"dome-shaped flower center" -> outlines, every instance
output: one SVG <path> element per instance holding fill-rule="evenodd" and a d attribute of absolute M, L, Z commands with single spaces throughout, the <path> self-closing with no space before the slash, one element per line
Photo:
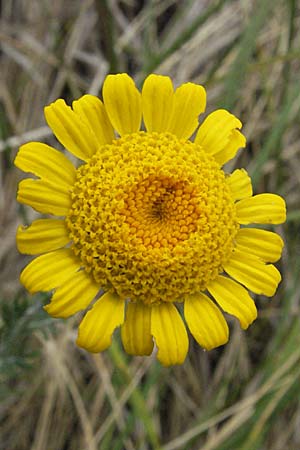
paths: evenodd
<path fill-rule="evenodd" d="M 181 242 L 187 240 L 191 233 L 197 231 L 197 222 L 200 216 L 200 212 L 197 200 L 197 192 L 196 187 L 191 185 L 186 181 L 177 181 L 172 178 L 163 176 L 151 175 L 133 186 L 125 196 L 125 205 L 123 212 L 125 218 L 125 222 L 129 224 L 132 234 L 137 237 L 137 242 L 144 245 L 148 249 L 169 247 L 172 248 Z"/>
<path fill-rule="evenodd" d="M 83 266 L 105 290 L 112 289 L 121 297 L 152 304 L 164 301 L 182 301 L 185 296 L 205 289 L 208 283 L 222 271 L 222 265 L 231 255 L 238 226 L 234 204 L 223 172 L 212 157 L 208 156 L 197 144 L 180 140 L 168 133 L 150 133 L 140 132 L 124 136 L 111 144 L 105 145 L 86 163 L 77 170 L 77 178 L 72 191 L 72 207 L 66 219 L 74 252 L 81 260 Z"/>

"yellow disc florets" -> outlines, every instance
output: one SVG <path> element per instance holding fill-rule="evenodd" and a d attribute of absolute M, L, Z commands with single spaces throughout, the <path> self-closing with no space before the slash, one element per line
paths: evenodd
<path fill-rule="evenodd" d="M 140 132 L 123 136 L 111 144 L 102 146 L 88 162 L 77 170 L 77 179 L 72 191 L 72 207 L 66 219 L 74 252 L 80 257 L 83 266 L 105 290 L 112 289 L 121 297 L 150 304 L 166 301 L 182 301 L 185 296 L 205 289 L 208 283 L 222 271 L 222 265 L 231 256 L 234 238 L 238 228 L 234 204 L 223 172 L 213 158 L 209 156 L 196 144 L 178 139 L 173 135 L 166 133 L 150 133 Z"/>

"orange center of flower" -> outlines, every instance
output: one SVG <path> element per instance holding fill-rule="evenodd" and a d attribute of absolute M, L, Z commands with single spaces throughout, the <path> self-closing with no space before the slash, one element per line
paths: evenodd
<path fill-rule="evenodd" d="M 222 266 L 229 258 L 233 249 L 235 236 L 238 229 L 235 207 L 223 172 L 213 158 L 208 155 L 196 144 L 178 139 L 169 133 L 150 133 L 140 132 L 124 136 L 108 145 L 104 145 L 89 161 L 77 170 L 77 178 L 72 191 L 72 207 L 66 219 L 73 250 L 79 257 L 85 270 L 89 272 L 104 290 L 114 290 L 120 297 L 151 304 L 167 301 L 182 301 L 186 296 L 200 291 L 223 270 Z"/>
<path fill-rule="evenodd" d="M 187 240 L 190 235 L 197 230 L 197 222 L 200 216 L 200 212 L 197 201 L 197 193 L 196 188 L 190 185 L 185 181 L 176 181 L 171 178 L 167 177 L 153 175 L 144 179 L 132 187 L 124 196 L 124 206 L 123 213 L 125 218 L 125 222 L 130 226 L 132 234 L 137 237 L 136 243 L 141 244 L 149 249 L 166 247 L 172 248 L 181 242 Z"/>

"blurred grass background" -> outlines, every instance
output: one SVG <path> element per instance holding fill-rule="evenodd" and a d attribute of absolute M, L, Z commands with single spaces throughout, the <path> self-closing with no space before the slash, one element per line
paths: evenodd
<path fill-rule="evenodd" d="M 295 0 L 161 0 L 50 0 L 6 0 L 1 3 L 0 35 L 1 45 L 0 94 L 0 353 L 0 449 L 11 450 L 235 450 L 300 450 L 300 325 L 299 307 L 300 287 L 300 4 Z M 165 369 L 153 358 L 131 358 L 124 354 L 118 336 L 109 351 L 99 355 L 91 355 L 75 347 L 77 317 L 67 321 L 50 319 L 41 307 L 49 300 L 46 295 L 29 296 L 20 286 L 17 276 L 28 260 L 15 249 L 15 229 L 19 223 L 30 223 L 37 214 L 15 203 L 16 187 L 21 175 L 12 164 L 19 144 L 31 140 L 41 140 L 57 146 L 43 118 L 43 106 L 61 96 L 69 101 L 87 92 L 98 95 L 107 72 L 129 72 L 140 86 L 147 73 L 152 72 L 171 75 L 176 85 L 188 81 L 204 84 L 208 91 L 208 112 L 220 106 L 228 108 L 243 120 L 248 146 L 228 168 L 244 167 L 252 174 L 255 192 L 275 192 L 285 197 L 288 208 L 287 224 L 277 229 L 286 242 L 283 258 L 278 266 L 284 277 L 275 298 L 256 297 L 260 316 L 247 332 L 241 331 L 234 320 L 230 318 L 231 338 L 228 346 L 206 353 L 190 339 L 190 351 L 184 366 Z"/>

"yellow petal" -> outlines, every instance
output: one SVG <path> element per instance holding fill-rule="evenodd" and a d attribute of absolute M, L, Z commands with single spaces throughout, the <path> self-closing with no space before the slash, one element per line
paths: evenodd
<path fill-rule="evenodd" d="M 68 278 L 64 280 L 62 284 L 56 290 L 49 304 L 44 307 L 48 314 L 54 317 L 66 318 L 86 308 L 93 300 L 100 289 L 99 285 L 93 280 L 92 276 L 83 270 L 74 273 L 70 273 Z"/>
<path fill-rule="evenodd" d="M 104 351 L 111 345 L 111 341 L 114 330 L 124 322 L 124 310 L 125 302 L 116 295 L 108 292 L 101 297 L 93 306 L 91 310 L 86 314 L 81 323 L 79 329 L 78 337 L 76 341 L 77 345 L 93 353 Z"/>
<path fill-rule="evenodd" d="M 31 173 L 47 181 L 49 181 L 59 185 L 65 185 L 69 187 L 73 185 L 76 177 L 76 170 L 72 163 L 60 152 L 45 144 L 38 142 L 30 142 L 20 147 L 14 162 L 17 167 L 27 173 Z"/>
<path fill-rule="evenodd" d="M 244 148 L 246 145 L 246 139 L 245 137 L 240 131 L 236 130 L 232 130 L 232 131 L 228 139 L 228 142 L 223 149 L 213 155 L 217 162 L 222 166 L 229 161 L 235 157 L 239 149 Z"/>
<path fill-rule="evenodd" d="M 125 134 L 132 133 L 139 131 L 142 117 L 142 108 L 141 95 L 135 86 L 134 81 L 126 74 L 119 74 L 115 75 L 108 75 L 104 81 L 103 90 L 103 94 L 104 104 L 111 123 L 115 129 L 121 136 Z"/>
<path fill-rule="evenodd" d="M 279 195 L 265 193 L 256 195 L 250 198 L 244 199 L 240 201 L 236 204 L 237 217 L 240 224 L 258 223 L 259 224 L 280 224 L 286 221 L 286 212 L 285 201 Z"/>
<path fill-rule="evenodd" d="M 143 86 L 142 93 L 143 119 L 148 132 L 165 132 L 167 128 L 172 113 L 174 92 L 172 82 L 170 78 L 166 76 L 151 74 L 146 79 Z"/>
<path fill-rule="evenodd" d="M 209 114 L 200 127 L 195 138 L 195 143 L 200 144 L 207 153 L 213 156 L 215 156 L 219 163 L 223 164 L 233 157 L 239 148 L 245 144 L 245 138 L 234 130 L 241 128 L 242 124 L 236 117 L 225 110 L 220 109 Z M 222 156 L 222 152 L 224 152 L 224 156 Z"/>
<path fill-rule="evenodd" d="M 158 350 L 157 358 L 164 366 L 168 366 L 176 364 L 181 364 L 184 362 L 188 349 L 188 338 L 185 326 L 178 311 L 172 303 L 161 303 L 160 305 L 151 307 L 152 310 L 151 315 L 151 333 L 154 337 Z"/>
<path fill-rule="evenodd" d="M 62 284 L 63 281 L 71 274 L 75 273 L 80 267 L 80 262 L 74 255 L 70 249 L 62 249 L 39 256 L 27 265 L 21 274 L 20 279 L 21 282 L 31 294 L 40 291 L 49 291 Z"/>
<path fill-rule="evenodd" d="M 17 198 L 19 202 L 30 206 L 41 213 L 57 215 L 58 216 L 63 216 L 67 214 L 71 206 L 71 200 L 68 187 L 67 189 L 64 185 L 58 185 L 54 183 L 41 180 L 25 179 L 19 183 Z"/>
<path fill-rule="evenodd" d="M 252 195 L 252 188 L 251 179 L 245 169 L 237 169 L 226 179 L 232 194 L 234 201 L 253 196 Z"/>
<path fill-rule="evenodd" d="M 143 304 L 142 302 L 129 302 L 127 306 L 126 315 L 126 319 L 121 329 L 121 335 L 124 348 L 127 353 L 133 355 L 151 355 L 153 348 L 153 342 L 150 330 L 151 318 L 151 307 Z"/>
<path fill-rule="evenodd" d="M 115 137 L 113 128 L 109 120 L 107 113 L 103 104 L 99 98 L 95 96 L 91 95 L 84 95 L 79 99 L 73 102 L 72 105 L 74 112 L 79 115 L 82 121 L 86 122 L 94 133 L 97 140 L 99 146 L 111 143 Z"/>
<path fill-rule="evenodd" d="M 218 307 L 205 295 L 201 293 L 197 294 L 198 295 L 189 296 L 184 303 L 184 315 L 190 331 L 198 343 L 207 350 L 210 350 L 224 344 L 228 341 L 229 332 L 227 323 Z"/>
<path fill-rule="evenodd" d="M 276 267 L 271 264 L 267 265 L 255 256 L 252 255 L 246 252 L 242 252 L 236 249 L 227 263 L 223 265 L 225 271 L 232 277 L 252 291 L 258 294 L 263 294 L 267 296 L 273 296 L 282 277 Z"/>
<path fill-rule="evenodd" d="M 46 120 L 56 137 L 66 149 L 77 157 L 85 161 L 86 161 L 97 151 L 99 144 L 94 133 L 84 120 L 68 106 L 63 99 L 58 99 L 53 103 L 46 107 L 44 110 Z"/>
<path fill-rule="evenodd" d="M 223 276 L 219 276 L 214 281 L 210 283 L 207 289 L 215 299 L 222 309 L 226 312 L 236 317 L 239 321 L 242 328 L 247 329 L 250 324 L 257 318 L 257 310 L 254 302 L 248 293 L 246 289 L 234 281 Z"/>
<path fill-rule="evenodd" d="M 179 138 L 188 139 L 193 133 L 198 126 L 198 116 L 205 111 L 206 103 L 206 94 L 205 90 L 202 86 L 192 83 L 186 83 L 177 88 L 174 95 L 174 99 L 172 116 L 170 118 L 169 124 L 166 130 L 174 134 Z"/>
<path fill-rule="evenodd" d="M 273 232 L 268 231 L 260 229 L 250 228 L 243 228 L 238 231 L 235 239 L 236 241 L 236 248 L 241 251 L 245 253 L 249 253 L 256 256 L 265 262 L 276 262 L 281 256 L 282 250 L 284 245 L 283 241 L 279 235 Z"/>
<path fill-rule="evenodd" d="M 55 250 L 65 246 L 70 240 L 64 221 L 55 219 L 40 219 L 35 221 L 28 227 L 19 226 L 16 234 L 18 250 L 22 253 L 33 255 L 36 254 L 43 253 Z"/>

